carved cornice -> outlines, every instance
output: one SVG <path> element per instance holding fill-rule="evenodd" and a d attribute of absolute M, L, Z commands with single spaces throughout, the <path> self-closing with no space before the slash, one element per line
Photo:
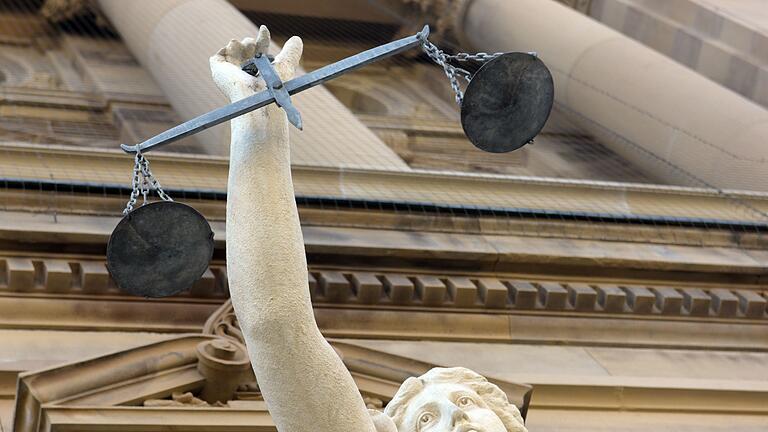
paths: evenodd
<path fill-rule="evenodd" d="M 736 317 L 766 319 L 766 301 L 760 290 L 746 289 L 736 290 L 723 287 L 704 289 L 694 287 L 641 284 L 619 284 L 599 282 L 536 280 L 489 276 L 445 274 L 432 275 L 405 273 L 324 270 L 310 273 L 310 289 L 315 303 L 351 304 L 439 308 L 480 309 L 500 311 L 516 311 L 532 310 L 556 312 L 642 315 L 649 316 L 708 317 Z"/>
<path fill-rule="evenodd" d="M 420 272 L 362 270 L 354 268 L 340 269 L 314 268 L 309 273 L 309 288 L 315 305 L 362 306 L 371 308 L 390 307 L 439 310 L 531 311 L 562 313 L 660 317 L 746 319 L 768 320 L 766 309 L 765 286 L 694 285 L 645 282 L 608 282 L 592 279 L 553 280 L 544 276 L 538 278 L 450 272 L 428 274 Z M 91 299 L 128 297 L 118 290 L 111 278 L 103 260 L 59 259 L 12 257 L 0 257 L 0 295 L 50 294 L 61 295 L 88 295 Z M 226 267 L 220 264 L 212 266 L 192 288 L 176 299 L 224 299 L 228 297 Z M 216 327 L 208 330 L 213 334 L 240 340 L 234 313 L 215 318 Z"/>
<path fill-rule="evenodd" d="M 122 294 L 117 288 L 108 271 L 103 256 L 99 259 L 55 258 L 6 257 L 0 256 L 0 294 L 61 294 L 95 296 L 121 296 Z M 226 271 L 223 265 L 212 265 L 188 291 L 184 297 L 209 299 L 226 298 Z"/>

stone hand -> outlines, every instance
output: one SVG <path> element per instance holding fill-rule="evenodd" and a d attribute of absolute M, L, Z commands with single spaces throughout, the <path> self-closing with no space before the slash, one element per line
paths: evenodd
<path fill-rule="evenodd" d="M 214 82 L 217 86 L 232 102 L 267 89 L 264 81 L 259 77 L 252 76 L 241 69 L 241 65 L 259 53 L 267 54 L 270 44 L 270 33 L 266 26 L 261 26 L 257 38 L 246 38 L 241 41 L 233 39 L 209 59 Z M 274 67 L 283 82 L 292 79 L 299 64 L 303 49 L 302 39 L 294 35 L 286 43 L 273 62 Z"/>

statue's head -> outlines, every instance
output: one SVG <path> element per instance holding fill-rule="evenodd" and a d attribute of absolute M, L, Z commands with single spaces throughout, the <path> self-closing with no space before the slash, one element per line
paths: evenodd
<path fill-rule="evenodd" d="M 466 368 L 457 367 L 453 368 L 435 368 L 420 377 L 407 379 L 387 406 L 385 412 L 394 422 L 399 432 L 527 432 L 518 408 L 509 402 L 504 392 L 497 386 L 489 382 L 482 376 Z"/>

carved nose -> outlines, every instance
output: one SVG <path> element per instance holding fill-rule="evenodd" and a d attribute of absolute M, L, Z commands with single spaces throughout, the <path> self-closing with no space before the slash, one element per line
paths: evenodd
<path fill-rule="evenodd" d="M 455 408 L 452 413 L 451 416 L 451 426 L 454 427 L 459 424 L 463 422 L 468 422 L 469 418 L 465 411 L 459 408 Z"/>

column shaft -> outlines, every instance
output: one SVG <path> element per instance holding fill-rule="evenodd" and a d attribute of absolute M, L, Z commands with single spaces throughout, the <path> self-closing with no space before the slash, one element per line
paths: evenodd
<path fill-rule="evenodd" d="M 562 5 L 550 0 L 468 0 L 456 24 L 465 45 L 484 51 L 536 51 L 552 71 L 556 87 L 556 105 L 606 145 L 659 180 L 673 184 L 768 191 L 768 147 L 764 144 L 768 136 L 768 111 L 656 52 Z"/>
<path fill-rule="evenodd" d="M 259 30 L 253 23 L 225 0 L 159 0 L 145 1 L 99 0 L 99 5 L 133 53 L 159 84 L 177 113 L 184 121 L 228 103 L 211 80 L 208 58 L 230 40 L 256 36 Z M 408 166 L 323 87 L 318 87 L 294 96 L 294 103 L 302 113 L 305 127 L 304 132 L 291 129 L 292 163 L 325 166 L 348 166 L 400 170 L 407 170 Z M 229 137 L 229 125 L 223 124 L 197 135 L 203 153 L 228 155 Z M 275 52 L 280 48 L 273 46 Z"/>

